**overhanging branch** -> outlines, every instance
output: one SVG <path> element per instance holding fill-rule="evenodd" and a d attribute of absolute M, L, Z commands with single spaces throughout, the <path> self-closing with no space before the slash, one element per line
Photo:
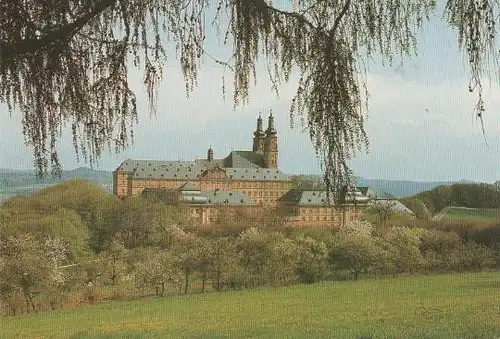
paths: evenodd
<path fill-rule="evenodd" d="M 116 0 L 103 0 L 94 6 L 93 10 L 77 19 L 72 23 L 59 27 L 59 28 L 48 33 L 38 39 L 24 39 L 14 42 L 8 42 L 0 41 L 0 60 L 6 60 L 25 54 L 32 54 L 42 49 L 57 43 L 61 43 L 66 42 L 73 37 L 75 33 L 79 31 L 83 27 L 92 19 L 97 16 L 110 7 L 114 5 Z"/>

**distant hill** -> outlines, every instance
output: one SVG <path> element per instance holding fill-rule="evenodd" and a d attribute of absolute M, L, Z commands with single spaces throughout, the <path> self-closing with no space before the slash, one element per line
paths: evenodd
<path fill-rule="evenodd" d="M 84 178 L 88 180 L 104 187 L 111 192 L 112 190 L 112 172 L 99 170 L 95 170 L 84 167 L 63 171 L 61 179 L 48 178 L 41 181 L 37 179 L 34 171 L 30 170 L 22 170 L 0 169 L 0 202 L 13 196 L 20 195 L 29 195 L 43 188 L 55 185 L 64 181 L 74 178 Z"/>
<path fill-rule="evenodd" d="M 484 183 L 470 184 L 458 183 L 460 184 L 446 185 L 438 186 L 431 190 L 423 191 L 407 199 L 417 199 L 423 202 L 429 211 L 434 214 L 439 212 L 448 207 L 459 207 L 473 209 L 496 209 L 500 208 L 500 190 L 497 185 Z"/>
<path fill-rule="evenodd" d="M 370 179 L 359 177 L 357 179 L 357 186 L 365 187 L 369 187 L 376 192 L 379 197 L 386 197 L 390 196 L 398 198 L 406 197 L 414 195 L 420 192 L 426 191 L 442 185 L 451 185 L 456 182 L 428 182 L 410 181 L 396 180 L 374 179 Z M 318 175 L 294 175 L 292 177 L 295 182 L 307 189 L 323 189 L 324 187 L 322 176 Z"/>
<path fill-rule="evenodd" d="M 367 186 L 371 188 L 381 195 L 388 194 L 398 198 L 406 197 L 414 195 L 421 192 L 433 189 L 439 186 L 448 185 L 452 185 L 456 183 L 451 181 L 443 182 L 438 181 L 434 182 L 407 181 L 405 180 L 392 180 L 374 179 L 358 178 L 358 186 Z"/>
<path fill-rule="evenodd" d="M 51 186 L 72 178 L 85 178 L 92 182 L 103 186 L 111 192 L 112 190 L 112 171 L 95 170 L 84 167 L 80 167 L 75 169 L 63 171 L 62 178 L 58 179 L 48 178 L 42 181 L 37 180 L 34 170 L 22 170 L 0 169 L 0 201 L 4 200 L 15 195 L 28 195 L 45 187 Z M 360 177 L 357 180 L 357 186 L 367 186 L 373 189 L 380 197 L 389 196 L 393 196 L 398 198 L 412 196 L 423 191 L 427 191 L 439 186 L 456 184 L 453 182 L 426 182 L 376 179 L 368 179 Z M 321 189 L 323 186 L 322 175 L 301 175 L 296 177 L 300 177 L 312 184 L 311 189 Z"/>

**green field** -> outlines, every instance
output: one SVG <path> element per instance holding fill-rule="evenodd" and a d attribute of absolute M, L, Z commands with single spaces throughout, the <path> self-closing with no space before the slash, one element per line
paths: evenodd
<path fill-rule="evenodd" d="M 73 310 L 64 310 L 24 316 L 3 318 L 0 333 L 0 338 L 362 338 L 500 338 L 500 272 L 492 273 L 461 274 L 380 279 L 355 282 L 331 282 L 274 289 L 270 288 L 220 293 L 212 293 L 124 302 L 114 302 Z"/>
<path fill-rule="evenodd" d="M 486 221 L 484 222 L 492 221 L 496 219 L 500 219 L 500 209 L 474 209 L 470 208 L 450 207 L 442 211 L 442 216 L 440 216 L 440 219 L 445 220 L 459 220 L 482 221 Z"/>

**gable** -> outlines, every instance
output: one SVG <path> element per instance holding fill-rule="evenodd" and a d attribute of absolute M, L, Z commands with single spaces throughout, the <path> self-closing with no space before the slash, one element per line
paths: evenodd
<path fill-rule="evenodd" d="M 217 165 L 216 167 L 207 169 L 201 174 L 200 179 L 203 180 L 226 179 L 228 178 L 225 171 L 219 167 Z"/>
<path fill-rule="evenodd" d="M 251 151 L 232 151 L 228 156 L 226 162 L 226 167 L 237 168 L 263 168 L 265 164 L 263 155 L 259 153 Z"/>

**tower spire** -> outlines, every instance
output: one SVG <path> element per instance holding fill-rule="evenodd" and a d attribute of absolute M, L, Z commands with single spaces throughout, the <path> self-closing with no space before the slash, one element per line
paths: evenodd
<path fill-rule="evenodd" d="M 266 135 L 277 134 L 277 132 L 274 125 L 274 118 L 272 114 L 272 110 L 270 110 L 270 114 L 268 120 L 268 127 L 266 131 Z"/>
<path fill-rule="evenodd" d="M 277 168 L 278 155 L 277 138 L 277 132 L 274 125 L 274 118 L 271 109 L 268 120 L 268 127 L 265 133 L 264 155 L 265 159 L 265 163 L 267 168 Z"/>
<path fill-rule="evenodd" d="M 210 162 L 212 162 L 214 158 L 214 151 L 211 146 L 210 144 L 210 146 L 207 153 L 207 160 Z"/>
<path fill-rule="evenodd" d="M 263 122 L 260 111 L 259 113 L 259 116 L 257 120 L 257 128 L 255 132 L 254 131 L 254 136 L 260 136 L 258 137 L 264 136 L 263 126 Z"/>
<path fill-rule="evenodd" d="M 254 152 L 263 153 L 264 151 L 264 145 L 266 134 L 263 130 L 263 123 L 261 115 L 259 111 L 259 116 L 257 120 L 257 126 L 256 131 L 252 134 L 254 135 L 253 142 L 253 150 Z"/>

